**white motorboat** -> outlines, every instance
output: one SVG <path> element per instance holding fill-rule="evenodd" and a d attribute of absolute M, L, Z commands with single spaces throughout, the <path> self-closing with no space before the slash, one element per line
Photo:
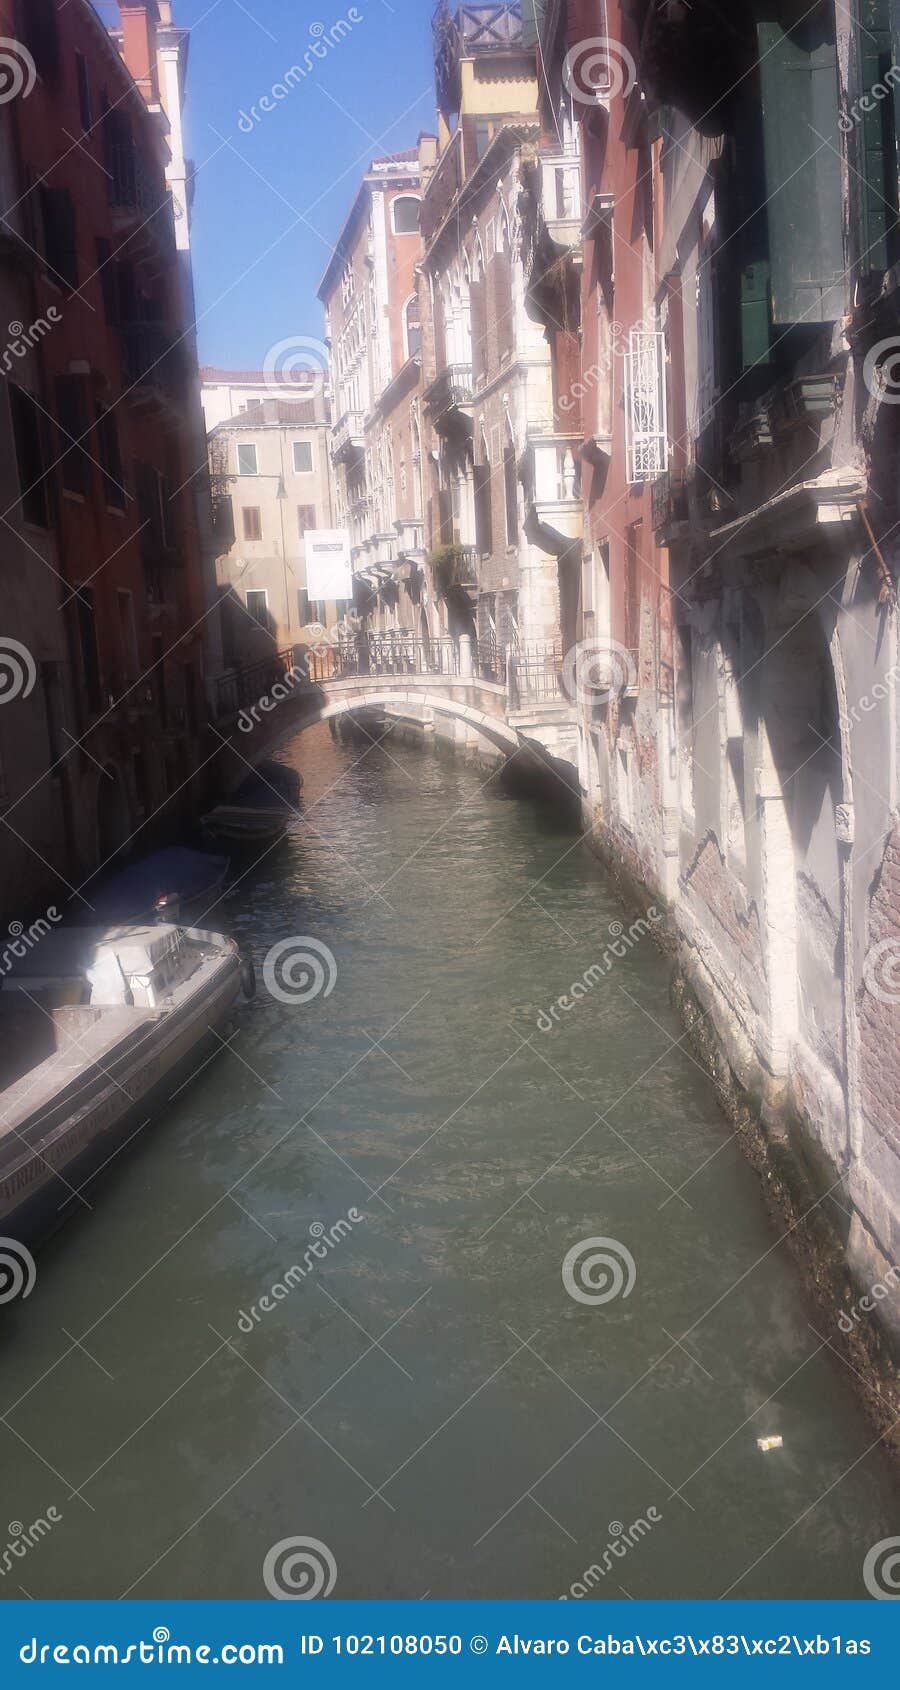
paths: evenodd
<path fill-rule="evenodd" d="M 80 1206 L 76 1192 L 107 1163 L 147 1116 L 197 1069 L 242 995 L 253 995 L 252 970 L 230 938 L 201 930 L 160 925 L 62 929 L 48 934 L 11 967 L 0 993 L 0 1124 L 0 1233 L 25 1242 L 47 1236 Z"/>

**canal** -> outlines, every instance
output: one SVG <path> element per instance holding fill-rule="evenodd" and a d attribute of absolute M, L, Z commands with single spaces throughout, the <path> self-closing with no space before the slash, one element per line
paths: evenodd
<path fill-rule="evenodd" d="M 668 1004 L 668 964 L 627 912 L 574 831 L 535 801 L 504 796 L 478 770 L 394 745 L 341 745 L 318 728 L 282 752 L 305 774 L 304 817 L 284 845 L 234 886 L 218 916 L 255 955 L 260 989 L 228 1046 L 115 1161 L 85 1212 L 41 1254 L 32 1298 L 2 1310 L 2 1494 L 0 1596 L 254 1598 L 302 1573 L 283 1543 L 304 1537 L 336 1597 L 527 1598 L 864 1597 L 864 1555 L 896 1526 L 894 1479 L 787 1253 L 768 1223 L 759 1189 Z M 272 995 L 263 978 L 263 958 L 286 940 Z M 315 979 L 291 965 L 314 942 Z"/>

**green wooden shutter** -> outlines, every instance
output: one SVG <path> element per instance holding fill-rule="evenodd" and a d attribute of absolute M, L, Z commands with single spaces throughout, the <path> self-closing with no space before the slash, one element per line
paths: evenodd
<path fill-rule="evenodd" d="M 775 22 L 760 22 L 758 27 L 771 275 L 772 313 L 775 325 L 833 321 L 844 313 L 845 283 L 837 64 L 835 44 L 811 45 L 800 34 L 792 38 Z"/>
<path fill-rule="evenodd" d="M 745 265 L 740 274 L 740 328 L 742 367 L 744 371 L 766 365 L 770 362 L 771 333 L 770 268 L 768 262 L 760 261 Z"/>
<path fill-rule="evenodd" d="M 892 11 L 900 23 L 900 11 L 891 0 L 857 0 L 855 108 L 853 112 L 856 155 L 852 161 L 862 180 L 853 186 L 858 204 L 859 251 L 862 270 L 887 270 L 893 259 L 893 249 L 897 220 L 897 133 L 894 78 L 887 79 L 895 62 L 892 46 Z M 863 110 L 862 99 L 867 98 L 871 109 Z"/>

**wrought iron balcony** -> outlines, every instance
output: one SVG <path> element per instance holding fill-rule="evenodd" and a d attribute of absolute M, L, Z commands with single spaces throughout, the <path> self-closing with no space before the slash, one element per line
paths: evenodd
<path fill-rule="evenodd" d="M 440 432 L 461 424 L 470 427 L 472 419 L 473 377 L 471 364 L 453 364 L 445 367 L 425 391 L 425 400 L 435 428 Z"/>

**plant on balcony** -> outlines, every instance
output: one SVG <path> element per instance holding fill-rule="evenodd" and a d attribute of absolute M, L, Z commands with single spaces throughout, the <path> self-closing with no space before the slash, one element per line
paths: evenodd
<path fill-rule="evenodd" d="M 454 589 L 473 584 L 475 580 L 473 549 L 455 542 L 442 545 L 429 552 L 427 561 L 433 571 L 436 589 L 440 597 L 445 597 Z"/>

